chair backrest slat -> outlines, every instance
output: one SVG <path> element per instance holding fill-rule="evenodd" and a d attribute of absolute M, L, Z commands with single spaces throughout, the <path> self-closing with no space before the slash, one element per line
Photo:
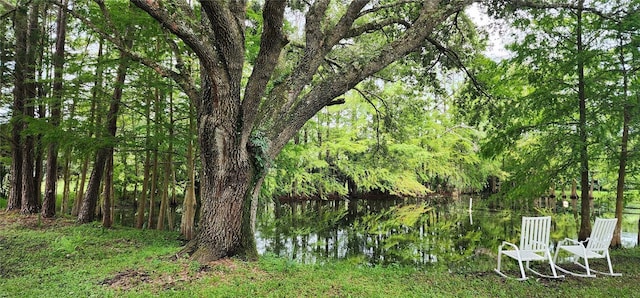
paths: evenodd
<path fill-rule="evenodd" d="M 522 220 L 520 247 L 521 250 L 529 250 L 538 251 L 547 249 L 549 243 L 549 239 L 551 223 L 551 219 L 550 215 L 545 217 L 523 217 Z"/>
<path fill-rule="evenodd" d="M 596 219 L 589 238 L 589 241 L 586 248 L 589 250 L 604 250 L 608 248 L 611 242 L 616 224 L 617 218 L 610 219 L 596 218 Z"/>

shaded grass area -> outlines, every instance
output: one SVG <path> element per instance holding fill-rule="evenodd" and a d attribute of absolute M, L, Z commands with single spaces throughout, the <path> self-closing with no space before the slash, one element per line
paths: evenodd
<path fill-rule="evenodd" d="M 592 279 L 569 277 L 562 280 L 532 279 L 523 282 L 503 279 L 492 271 L 495 266 L 495 256 L 489 250 L 454 264 L 435 264 L 424 267 L 390 266 L 368 266 L 352 260 L 311 265 L 298 264 L 286 259 L 264 256 L 257 262 L 250 263 L 229 259 L 203 264 L 196 263 L 176 255 L 182 244 L 178 234 L 118 227 L 106 230 L 95 224 L 78 226 L 68 219 L 42 220 L 35 216 L 27 217 L 11 213 L 0 212 L 0 297 L 252 297 L 537 297 L 630 297 L 640 294 L 640 248 L 612 251 L 614 268 L 622 277 L 600 277 Z M 506 270 L 514 276 L 518 275 L 515 262 L 506 262 Z M 603 270 L 606 263 L 597 260 L 592 265 Z M 535 266 L 542 271 L 549 270 L 543 266 Z"/>

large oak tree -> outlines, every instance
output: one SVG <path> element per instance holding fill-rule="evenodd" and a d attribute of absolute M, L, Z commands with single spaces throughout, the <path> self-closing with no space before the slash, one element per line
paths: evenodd
<path fill-rule="evenodd" d="M 131 0 L 136 6 L 145 11 L 187 48 L 174 44 L 176 63 L 170 67 L 129 50 L 130 57 L 173 79 L 192 100 L 196 108 L 200 150 L 202 214 L 198 232 L 185 249 L 195 260 L 206 261 L 232 256 L 254 259 L 258 255 L 253 231 L 257 196 L 269 164 L 301 127 L 323 107 L 341 102 L 337 98 L 391 64 L 412 53 L 440 52 L 447 53 L 446 37 L 455 32 L 463 9 L 474 1 L 468 0 L 438 1 L 340 1 L 318 0 L 309 2 L 272 0 L 257 3 L 231 0 L 212 0 L 195 3 L 184 1 Z M 248 37 L 257 32 L 260 36 L 258 53 L 250 57 L 247 50 Z M 199 66 L 199 75 L 194 75 L 180 57 L 196 56 Z M 123 50 L 128 50 L 116 32 L 109 33 L 105 29 L 105 35 Z M 249 18 L 248 11 L 261 11 L 261 21 Z M 108 18 L 108 3 L 96 1 Z M 289 17 L 298 20 L 292 23 L 287 21 Z M 290 24 L 294 29 L 284 30 Z"/>

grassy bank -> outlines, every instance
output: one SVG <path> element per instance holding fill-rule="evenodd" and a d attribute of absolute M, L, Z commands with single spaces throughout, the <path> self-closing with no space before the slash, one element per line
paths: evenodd
<path fill-rule="evenodd" d="M 502 279 L 494 273 L 495 259 L 491 252 L 485 252 L 458 264 L 435 264 L 424 268 L 402 267 L 372 267 L 348 261 L 335 262 L 318 265 L 304 265 L 278 258 L 264 256 L 258 262 L 248 263 L 236 260 L 223 260 L 206 264 L 200 264 L 175 256 L 182 244 L 177 233 L 135 230 L 129 228 L 101 229 L 98 224 L 78 226 L 66 219 L 46 220 L 0 212 L 0 297 L 146 297 L 150 296 L 173 297 L 454 297 L 622 297 L 637 296 L 640 292 L 640 249 L 626 249 L 612 252 L 615 271 L 623 273 L 623 277 L 600 277 L 593 279 L 570 277 L 556 281 L 533 278 L 524 282 Z M 509 271 L 515 274 L 515 265 L 510 264 Z M 604 263 L 597 261 L 595 266 L 602 268 Z"/>

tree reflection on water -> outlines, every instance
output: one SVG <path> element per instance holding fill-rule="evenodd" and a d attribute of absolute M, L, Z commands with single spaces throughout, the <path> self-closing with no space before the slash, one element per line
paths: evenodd
<path fill-rule="evenodd" d="M 508 210 L 490 210 L 484 207 L 480 200 L 475 200 L 473 209 L 469 208 L 470 200 L 465 198 L 446 203 L 430 203 L 424 200 L 404 200 L 310 201 L 296 201 L 281 204 L 279 208 L 271 206 L 262 212 L 257 224 L 258 251 L 264 255 L 269 254 L 287 258 L 303 263 L 316 263 L 331 259 L 347 259 L 353 262 L 374 265 L 400 264 L 423 265 L 437 262 L 452 263 L 480 254 L 493 255 L 503 240 L 518 242 L 520 221 L 522 215 L 535 215 Z M 540 209 L 536 212 L 553 215 L 552 241 L 556 242 L 567 237 L 576 238 L 576 221 L 570 212 L 554 213 L 549 210 Z"/>

